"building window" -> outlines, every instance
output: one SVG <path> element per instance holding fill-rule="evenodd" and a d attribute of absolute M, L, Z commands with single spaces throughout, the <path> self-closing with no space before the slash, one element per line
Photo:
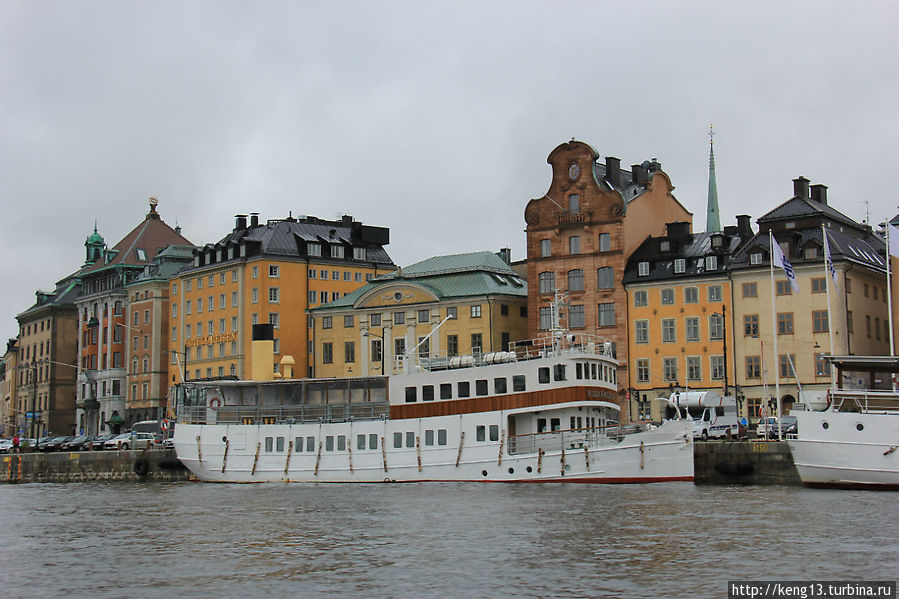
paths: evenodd
<path fill-rule="evenodd" d="M 269 277 L 272 278 L 279 278 L 279 266 L 277 265 L 270 265 L 269 268 Z"/>
<path fill-rule="evenodd" d="M 750 254 L 750 264 L 755 265 L 762 264 L 763 258 L 763 254 L 759 252 L 755 252 Z"/>
<path fill-rule="evenodd" d="M 777 320 L 778 334 L 793 334 L 794 330 L 793 323 L 793 313 L 777 313 Z"/>
<path fill-rule="evenodd" d="M 355 342 L 349 341 L 344 343 L 345 363 L 355 363 Z"/>
<path fill-rule="evenodd" d="M 742 296 L 745 298 L 754 297 L 758 297 L 757 286 L 757 282 L 748 282 L 742 284 Z"/>
<path fill-rule="evenodd" d="M 701 358 L 697 356 L 689 356 L 687 359 L 687 381 L 698 381 L 702 380 L 701 363 Z"/>
<path fill-rule="evenodd" d="M 540 242 L 540 257 L 551 257 L 551 239 L 541 239 Z"/>
<path fill-rule="evenodd" d="M 344 318 L 344 328 L 353 328 L 354 326 L 354 316 L 352 315 L 345 315 Z"/>
<path fill-rule="evenodd" d="M 430 324 L 430 310 L 419 310 L 417 315 L 417 319 L 418 323 L 423 324 Z"/>
<path fill-rule="evenodd" d="M 634 321 L 635 331 L 635 342 L 639 344 L 645 344 L 649 343 L 649 320 L 638 320 Z"/>
<path fill-rule="evenodd" d="M 583 305 L 571 305 L 569 308 L 569 321 L 568 323 L 570 328 L 585 328 L 585 313 Z"/>
<path fill-rule="evenodd" d="M 698 303 L 699 299 L 698 300 L 699 290 L 697 287 L 685 287 L 684 290 L 684 303 Z"/>
<path fill-rule="evenodd" d="M 396 325 L 405 324 L 405 319 L 406 315 L 405 312 L 394 312 L 393 315 L 393 323 Z"/>
<path fill-rule="evenodd" d="M 598 327 L 606 327 L 615 326 L 615 305 L 612 301 L 607 303 L 602 303 L 598 304 Z"/>
<path fill-rule="evenodd" d="M 381 314 L 379 313 L 374 313 L 370 315 L 370 326 L 375 327 L 380 327 L 381 325 Z"/>
<path fill-rule="evenodd" d="M 447 335 L 447 355 L 450 357 L 454 357 L 459 355 L 459 350 L 458 335 Z"/>
<path fill-rule="evenodd" d="M 308 242 L 307 245 L 307 254 L 310 256 L 315 256 L 320 257 L 322 254 L 322 248 L 320 243 Z"/>
<path fill-rule="evenodd" d="M 602 267 L 597 269 L 597 289 L 601 290 L 608 289 L 612 289 L 614 285 L 614 272 L 612 267 Z"/>
<path fill-rule="evenodd" d="M 381 362 L 382 358 L 382 339 L 371 339 L 371 360 L 376 363 Z"/>
<path fill-rule="evenodd" d="M 649 275 L 649 262 L 638 262 L 638 276 L 644 277 Z"/>
<path fill-rule="evenodd" d="M 671 251 L 670 250 L 670 241 L 666 240 L 662 240 L 659 245 L 660 249 L 660 251 L 665 252 Z"/>
<path fill-rule="evenodd" d="M 332 317 L 330 316 L 323 316 L 322 319 L 322 328 L 325 329 L 331 329 L 332 327 Z"/>
<path fill-rule="evenodd" d="M 664 288 L 660 290 L 661 296 L 661 305 L 673 305 L 675 302 L 675 293 L 673 288 Z"/>
<path fill-rule="evenodd" d="M 599 252 L 606 252 L 611 251 L 611 238 L 610 233 L 599 233 Z"/>
<path fill-rule="evenodd" d="M 708 288 L 708 302 L 718 302 L 722 301 L 722 286 L 718 285 L 710 285 Z"/>
<path fill-rule="evenodd" d="M 828 332 L 829 330 L 828 312 L 825 310 L 812 312 L 813 326 L 813 332 L 817 333 L 824 332 Z"/>
<path fill-rule="evenodd" d="M 795 377 L 794 364 L 795 366 L 795 356 L 792 354 L 783 354 L 779 356 L 780 374 L 781 378 Z"/>
<path fill-rule="evenodd" d="M 279 314 L 280 313 L 275 312 L 269 313 L 269 322 L 275 329 L 279 328 L 280 323 Z"/>
<path fill-rule="evenodd" d="M 252 273 L 251 275 L 253 279 L 259 278 L 258 277 L 258 266 L 255 266 L 255 264 L 252 268 Z"/>
<path fill-rule="evenodd" d="M 583 270 L 579 269 L 575 269 L 568 271 L 568 291 L 584 291 L 584 277 Z"/>
<path fill-rule="evenodd" d="M 871 319 L 870 315 L 866 315 L 865 317 L 866 321 L 866 333 L 867 337 L 871 337 Z"/>
<path fill-rule="evenodd" d="M 254 287 L 251 292 L 252 300 L 251 300 L 253 304 L 259 303 L 258 302 L 258 288 Z M 199 303 L 203 300 L 198 300 L 198 312 L 201 311 L 201 304 Z"/>
<path fill-rule="evenodd" d="M 322 344 L 322 358 L 323 364 L 333 364 L 333 344 L 330 342 L 326 342 Z"/>
<path fill-rule="evenodd" d="M 634 307 L 646 307 L 648 304 L 648 292 L 644 290 L 639 291 L 634 291 Z"/>
<path fill-rule="evenodd" d="M 678 375 L 678 369 L 677 358 L 669 357 L 663 358 L 663 377 L 665 381 L 677 381 Z"/>
<path fill-rule="evenodd" d="M 685 329 L 686 341 L 699 341 L 700 337 L 699 317 L 687 317 L 685 320 Z"/>
<path fill-rule="evenodd" d="M 792 289 L 790 281 L 786 280 L 777 280 L 776 283 L 776 293 L 778 296 L 783 295 L 792 295 Z"/>
<path fill-rule="evenodd" d="M 447 310 L 447 317 L 454 320 L 458 318 L 458 311 L 457 307 L 448 307 Z"/>
<path fill-rule="evenodd" d="M 555 291 L 554 276 L 554 272 L 543 272 L 538 275 L 539 289 L 539 293 L 552 293 Z"/>
<path fill-rule="evenodd" d="M 650 382 L 650 370 L 649 359 L 637 359 L 636 364 L 637 382 L 642 383 L 646 383 Z"/>
<path fill-rule="evenodd" d="M 719 356 L 710 356 L 710 365 L 711 379 L 716 380 L 723 380 L 724 364 L 724 360 L 723 356 Z"/>
<path fill-rule="evenodd" d="M 676 321 L 672 318 L 666 318 L 661 320 L 662 330 L 662 341 L 665 343 L 672 343 L 676 342 Z"/>
<path fill-rule="evenodd" d="M 757 379 L 761 377 L 760 356 L 746 356 L 745 360 L 746 374 L 746 378 Z"/>
<path fill-rule="evenodd" d="M 705 271 L 714 271 L 718 269 L 717 260 L 717 256 L 707 256 L 705 259 Z"/>
<path fill-rule="evenodd" d="M 826 279 L 823 277 L 811 278 L 812 293 L 826 293 Z"/>
<path fill-rule="evenodd" d="M 685 259 L 674 259 L 674 273 L 685 273 Z"/>
<path fill-rule="evenodd" d="M 338 245 L 334 244 L 336 245 L 331 245 L 331 258 L 344 258 L 344 248 L 342 245 Z"/>
<path fill-rule="evenodd" d="M 822 377 L 830 375 L 829 368 L 827 364 L 827 361 L 822 358 L 826 354 L 821 353 L 814 353 L 815 362 L 816 376 Z"/>
<path fill-rule="evenodd" d="M 471 305 L 470 308 L 471 314 L 471 318 L 480 318 L 481 316 L 481 305 Z"/>
<path fill-rule="evenodd" d="M 483 348 L 482 335 L 481 333 L 472 333 L 471 336 L 471 350 L 473 354 L 480 354 Z"/>
<path fill-rule="evenodd" d="M 579 195 L 577 194 L 571 194 L 568 196 L 569 204 L 569 212 L 576 213 L 580 212 L 580 208 Z"/>
<path fill-rule="evenodd" d="M 723 316 L 716 314 L 712 314 L 709 318 L 709 336 L 710 340 L 719 340 L 723 338 L 724 334 L 724 323 Z"/>
<path fill-rule="evenodd" d="M 268 298 L 270 303 L 279 303 L 280 298 L 279 287 L 270 287 L 268 290 Z"/>
<path fill-rule="evenodd" d="M 547 330 L 551 328 L 552 324 L 551 307 L 539 307 L 539 328 L 542 330 Z"/>
<path fill-rule="evenodd" d="M 232 294 L 231 299 L 232 307 L 237 307 L 238 305 L 238 295 L 236 291 L 235 290 Z"/>
<path fill-rule="evenodd" d="M 569 254 L 575 255 L 581 253 L 580 236 L 570 236 L 569 239 Z"/>

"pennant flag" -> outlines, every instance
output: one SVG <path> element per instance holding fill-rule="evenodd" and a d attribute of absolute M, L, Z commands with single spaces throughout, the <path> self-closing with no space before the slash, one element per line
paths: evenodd
<path fill-rule="evenodd" d="M 887 222 L 886 228 L 887 228 L 889 252 L 892 256 L 899 258 L 899 228 Z"/>
<path fill-rule="evenodd" d="M 823 229 L 824 249 L 825 266 L 831 277 L 835 286 L 838 284 L 838 278 L 832 258 L 829 246 L 828 237 L 826 229 Z"/>
<path fill-rule="evenodd" d="M 793 293 L 799 293 L 799 286 L 795 276 L 794 269 L 783 253 L 779 245 L 772 239 L 772 245 L 774 265 L 778 266 L 783 269 L 790 282 Z M 899 231 L 897 231 L 897 237 L 899 237 Z"/>

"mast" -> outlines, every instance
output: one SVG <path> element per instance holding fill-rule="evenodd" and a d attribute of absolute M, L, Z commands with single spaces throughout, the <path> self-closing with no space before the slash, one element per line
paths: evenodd
<path fill-rule="evenodd" d="M 775 290 L 774 270 L 775 254 L 774 245 L 775 241 L 772 232 L 769 228 L 770 258 L 769 262 L 770 272 L 770 277 L 772 317 L 773 346 L 775 375 L 775 390 L 777 402 L 777 412 L 778 424 L 782 416 L 781 398 L 779 384 L 778 337 L 775 300 L 776 295 Z M 782 429 L 778 425 L 779 440 L 782 440 Z"/>
<path fill-rule="evenodd" d="M 829 247 L 829 243 L 825 225 L 822 222 L 822 232 L 824 248 L 825 276 L 826 290 L 828 310 L 828 327 L 830 347 L 830 354 L 834 356 L 834 345 L 831 294 L 831 278 L 835 286 L 837 278 L 831 252 Z M 836 369 L 831 360 L 830 368 L 832 389 L 836 389 Z"/>
<path fill-rule="evenodd" d="M 706 232 L 720 232 L 721 230 L 717 191 L 713 141 L 714 133 L 712 124 L 710 127 L 709 133 L 710 141 L 709 170 L 708 198 L 707 203 L 707 217 Z"/>

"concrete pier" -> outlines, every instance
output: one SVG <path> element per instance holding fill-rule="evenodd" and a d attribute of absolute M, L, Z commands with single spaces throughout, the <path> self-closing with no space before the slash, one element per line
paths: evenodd
<path fill-rule="evenodd" d="M 106 451 L 10 454 L 0 457 L 0 482 L 14 483 L 47 482 L 128 481 L 134 482 L 147 481 L 178 481 L 189 480 L 189 472 L 176 458 L 173 450 L 129 450 L 125 451 Z"/>
<path fill-rule="evenodd" d="M 729 442 L 696 442 L 694 450 L 694 480 L 696 485 L 713 485 L 734 484 L 757 485 L 801 485 L 788 444 L 784 442 L 772 441 L 733 441 Z"/>

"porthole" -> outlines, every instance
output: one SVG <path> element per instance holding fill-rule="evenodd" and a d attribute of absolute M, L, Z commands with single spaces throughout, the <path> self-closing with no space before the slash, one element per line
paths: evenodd
<path fill-rule="evenodd" d="M 567 472 L 571 470 L 571 469 L 570 465 L 566 464 L 564 467 L 564 470 Z"/>
<path fill-rule="evenodd" d="M 508 470 L 509 475 L 510 474 L 514 474 L 514 468 L 510 467 Z"/>
<path fill-rule="evenodd" d="M 527 466 L 526 471 L 529 473 L 531 473 L 533 470 L 531 466 Z"/>
<path fill-rule="evenodd" d="M 486 470 L 482 470 L 482 476 L 486 477 L 488 474 Z"/>
<path fill-rule="evenodd" d="M 826 429 L 825 430 L 829 428 L 829 423 L 825 421 L 825 422 L 822 423 L 822 428 Z"/>
<path fill-rule="evenodd" d="M 857 423 L 856 425 L 856 429 L 859 431 L 863 431 L 864 429 L 864 425 L 861 423 Z"/>

